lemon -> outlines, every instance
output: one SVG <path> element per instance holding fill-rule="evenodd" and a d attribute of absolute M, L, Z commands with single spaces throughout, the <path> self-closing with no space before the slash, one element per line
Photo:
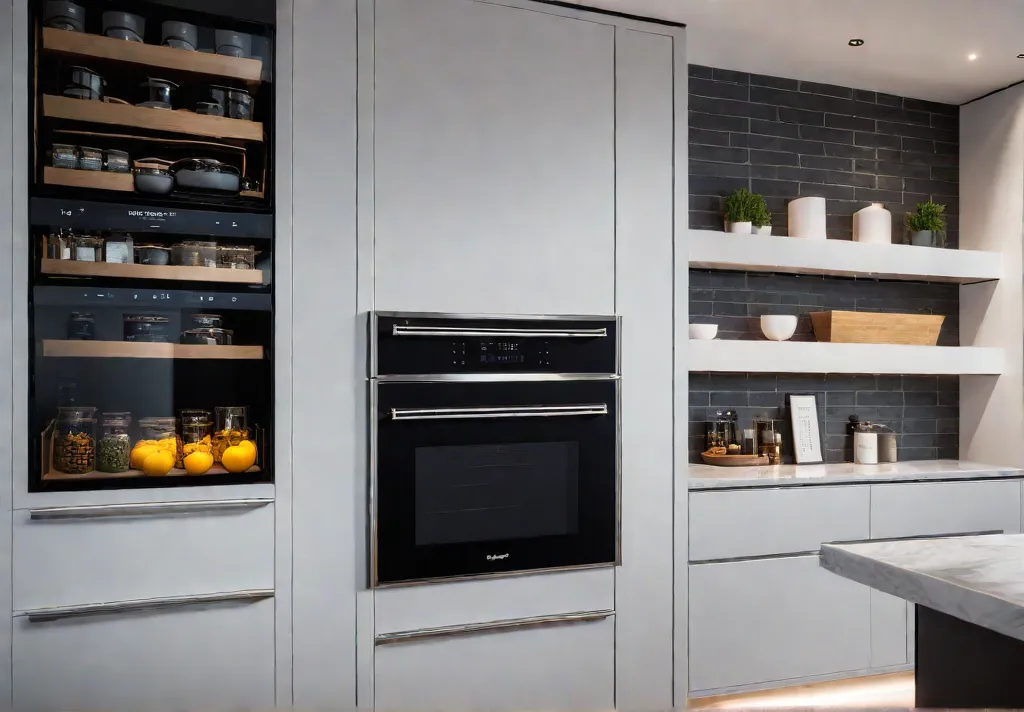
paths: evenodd
<path fill-rule="evenodd" d="M 257 449 L 255 445 L 252 441 L 248 440 L 243 440 L 239 442 L 238 447 L 249 450 L 252 454 L 254 458 L 254 462 L 257 454 Z"/>
<path fill-rule="evenodd" d="M 174 464 L 174 455 L 170 452 L 158 449 L 147 456 L 143 461 L 142 468 L 144 474 L 152 476 L 159 476 L 166 475 L 172 468 Z"/>
<path fill-rule="evenodd" d="M 137 444 L 130 454 L 130 465 L 132 469 L 140 470 L 143 469 L 143 464 L 146 458 L 153 453 L 157 452 L 158 448 L 153 445 L 147 445 Z"/>
<path fill-rule="evenodd" d="M 242 446 L 230 446 L 224 452 L 222 458 L 221 463 L 226 470 L 231 473 L 242 473 L 249 469 L 255 462 L 255 448 L 250 449 Z"/>
<path fill-rule="evenodd" d="M 213 457 L 210 453 L 199 451 L 195 451 L 184 458 L 184 467 L 188 475 L 201 475 L 206 473 L 213 465 Z"/>

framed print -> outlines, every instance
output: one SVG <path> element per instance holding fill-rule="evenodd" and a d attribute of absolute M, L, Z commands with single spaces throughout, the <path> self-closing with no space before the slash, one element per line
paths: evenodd
<path fill-rule="evenodd" d="M 822 437 L 816 400 L 816 396 L 812 394 L 794 394 L 788 396 L 788 401 L 793 437 L 793 446 L 794 460 L 796 464 L 811 464 L 823 462 L 823 456 Z"/>

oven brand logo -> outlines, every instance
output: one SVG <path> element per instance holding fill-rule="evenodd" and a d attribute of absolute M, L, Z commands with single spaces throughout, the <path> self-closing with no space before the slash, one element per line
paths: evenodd
<path fill-rule="evenodd" d="M 487 561 L 497 561 L 506 559 L 509 557 L 509 553 L 505 553 L 498 555 L 487 555 Z"/>

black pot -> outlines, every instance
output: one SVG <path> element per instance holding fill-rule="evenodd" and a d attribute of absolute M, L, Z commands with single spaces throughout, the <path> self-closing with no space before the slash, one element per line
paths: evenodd
<path fill-rule="evenodd" d="M 147 80 L 139 84 L 136 105 L 159 106 L 165 106 L 170 109 L 173 105 L 172 98 L 178 87 L 178 85 L 167 80 L 152 78 L 147 78 Z"/>
<path fill-rule="evenodd" d="M 84 99 L 99 100 L 103 98 L 106 83 L 101 75 L 85 67 L 76 65 L 70 67 L 64 89 L 64 95 Z"/>
<path fill-rule="evenodd" d="M 241 189 L 241 181 L 240 172 L 235 167 L 213 159 L 203 158 L 191 158 L 181 160 L 174 163 L 169 170 L 174 177 L 176 188 L 184 190 L 238 194 Z"/>

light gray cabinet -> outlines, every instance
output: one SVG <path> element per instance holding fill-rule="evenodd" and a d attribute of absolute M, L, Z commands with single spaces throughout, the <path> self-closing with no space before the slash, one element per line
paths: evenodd
<path fill-rule="evenodd" d="M 549 709 L 553 710 L 614 708 L 614 619 L 610 619 L 504 632 L 491 632 L 455 637 L 410 641 L 378 646 L 375 651 L 375 707 L 379 709 L 406 710 L 429 709 Z"/>
<path fill-rule="evenodd" d="M 870 589 L 871 615 L 871 668 L 883 668 L 904 665 L 908 662 L 907 633 L 907 601 L 876 590 Z"/>
<path fill-rule="evenodd" d="M 870 589 L 820 568 L 817 555 L 690 565 L 689 570 L 689 655 L 690 691 L 695 692 L 866 669 L 872 665 Z"/>
<path fill-rule="evenodd" d="M 961 534 L 988 531 L 1021 532 L 1021 482 L 1017 480 L 871 485 L 871 539 Z"/>
<path fill-rule="evenodd" d="M 471 0 L 376 0 L 374 18 L 374 239 L 373 246 L 375 307 L 379 309 L 454 312 L 543 313 L 614 313 L 615 217 L 615 31 L 612 25 L 558 16 L 541 10 L 514 8 Z"/>

